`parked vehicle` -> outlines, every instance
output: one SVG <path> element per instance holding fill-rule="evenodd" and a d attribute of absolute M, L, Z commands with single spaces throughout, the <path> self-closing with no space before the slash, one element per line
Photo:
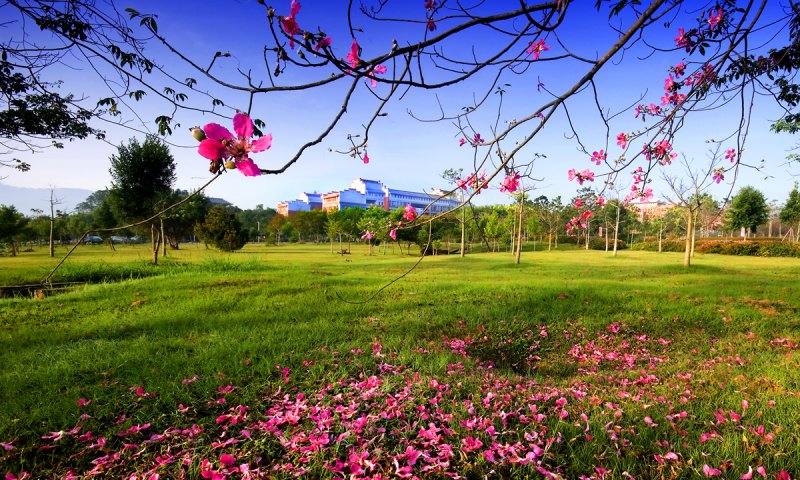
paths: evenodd
<path fill-rule="evenodd" d="M 113 243 L 129 243 L 130 239 L 126 237 L 122 236 L 111 236 L 110 238 Z"/>
<path fill-rule="evenodd" d="M 86 244 L 102 244 L 104 240 L 103 239 L 102 237 L 94 235 L 89 235 L 84 239 L 83 243 Z"/>

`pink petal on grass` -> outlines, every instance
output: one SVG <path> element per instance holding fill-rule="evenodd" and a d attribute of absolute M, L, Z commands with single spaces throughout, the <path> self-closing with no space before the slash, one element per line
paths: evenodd
<path fill-rule="evenodd" d="M 226 150 L 225 146 L 219 141 L 212 140 L 207 138 L 207 139 L 201 141 L 198 147 L 198 153 L 202 156 L 210 160 L 217 160 L 222 158 L 225 156 Z"/>
<path fill-rule="evenodd" d="M 223 466 L 228 467 L 234 464 L 236 460 L 235 457 L 229 454 L 223 453 L 220 457 L 220 462 Z"/>
<path fill-rule="evenodd" d="M 262 174 L 258 166 L 249 158 L 245 158 L 236 162 L 237 169 L 245 176 L 258 176 Z"/>
<path fill-rule="evenodd" d="M 237 113 L 233 119 L 233 124 L 235 133 L 240 137 L 248 138 L 252 137 L 254 131 L 253 127 L 253 123 L 249 116 L 245 114 L 241 113 Z"/>
<path fill-rule="evenodd" d="M 256 140 L 252 144 L 252 152 L 256 153 L 267 150 L 271 147 L 272 139 L 272 133 L 263 136 Z"/>
<path fill-rule="evenodd" d="M 214 141 L 228 140 L 232 140 L 233 136 L 228 129 L 218 124 L 214 123 L 209 123 L 204 126 L 203 130 L 207 138 Z"/>

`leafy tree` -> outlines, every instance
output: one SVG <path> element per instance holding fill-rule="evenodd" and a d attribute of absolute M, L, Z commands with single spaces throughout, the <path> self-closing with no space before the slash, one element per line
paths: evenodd
<path fill-rule="evenodd" d="M 247 238 L 242 226 L 235 213 L 221 206 L 214 206 L 209 211 L 203 223 L 198 224 L 195 228 L 196 235 L 204 242 L 224 251 L 233 251 L 241 249 L 247 243 Z"/>
<path fill-rule="evenodd" d="M 189 200 L 164 215 L 166 242 L 174 249 L 178 249 L 181 241 L 191 240 L 195 225 L 204 221 L 211 207 L 209 199 L 202 193 L 195 193 Z M 176 190 L 168 201 L 170 203 L 176 203 L 189 196 L 188 192 Z"/>
<path fill-rule="evenodd" d="M 118 147 L 118 154 L 112 155 L 110 172 L 112 179 L 112 187 L 110 191 L 110 200 L 124 221 L 143 220 L 153 215 L 168 205 L 172 192 L 171 187 L 175 180 L 175 162 L 165 141 L 149 135 L 142 144 L 135 138 L 130 139 L 127 145 L 123 144 Z M 152 220 L 149 225 L 153 246 L 154 263 L 158 262 L 158 251 L 162 240 L 161 229 L 156 227 L 158 221 Z"/>
<path fill-rule="evenodd" d="M 741 228 L 745 228 L 749 234 L 755 234 L 758 226 L 767 222 L 769 217 L 769 211 L 765 197 L 761 192 L 751 186 L 747 186 L 740 189 L 736 196 L 732 199 L 730 207 L 727 213 L 727 221 L 729 225 L 735 229 Z"/>
<path fill-rule="evenodd" d="M 269 225 L 265 228 L 272 238 L 274 234 L 276 244 L 280 242 L 283 226 L 287 223 L 287 219 L 282 215 L 274 215 L 270 220 Z"/>
<path fill-rule="evenodd" d="M 18 249 L 17 241 L 25 235 L 29 220 L 25 216 L 18 212 L 14 206 L 0 205 L 0 242 L 5 243 L 8 247 L 12 256 L 16 256 Z"/>
<path fill-rule="evenodd" d="M 782 222 L 789 224 L 795 224 L 795 237 L 796 241 L 800 241 L 800 192 L 798 189 L 798 183 L 795 183 L 793 188 L 789 194 L 787 201 L 780 213 L 779 217 Z"/>
<path fill-rule="evenodd" d="M 37 150 L 45 146 L 40 142 L 49 141 L 51 146 L 58 148 L 63 147 L 62 140 L 83 139 L 93 134 L 100 138 L 104 137 L 103 133 L 89 126 L 88 122 L 93 116 L 92 112 L 77 105 L 72 94 L 64 95 L 57 91 L 58 84 L 41 80 L 37 72 L 38 66 L 14 64 L 10 61 L 7 50 L 3 49 L 0 59 L 0 144 L 9 151 L 20 150 Z M 9 160 L 0 156 L 0 166 L 12 167 L 25 172 L 30 168 L 29 164 L 15 158 Z"/>

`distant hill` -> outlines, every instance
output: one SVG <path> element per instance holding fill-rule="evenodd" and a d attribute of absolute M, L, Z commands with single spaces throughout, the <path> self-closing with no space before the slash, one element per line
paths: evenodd
<path fill-rule="evenodd" d="M 0 183 L 0 204 L 9 205 L 14 205 L 18 211 L 28 216 L 32 215 L 31 209 L 39 209 L 47 211 L 49 207 L 50 190 L 47 188 L 34 188 L 10 186 Z M 94 191 L 90 190 L 75 188 L 55 188 L 55 197 L 62 202 L 55 207 L 59 210 L 70 212 L 74 210 L 77 204 L 84 201 Z"/>

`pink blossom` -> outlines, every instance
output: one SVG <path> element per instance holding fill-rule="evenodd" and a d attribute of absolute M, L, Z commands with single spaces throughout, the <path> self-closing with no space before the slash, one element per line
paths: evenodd
<path fill-rule="evenodd" d="M 628 138 L 625 133 L 619 133 L 617 136 L 617 145 L 619 145 L 624 150 L 627 146 Z"/>
<path fill-rule="evenodd" d="M 237 168 L 243 175 L 248 176 L 257 176 L 261 175 L 260 169 L 250 158 L 246 158 L 237 162 Z"/>
<path fill-rule="evenodd" d="M 417 216 L 417 212 L 415 208 L 411 205 L 407 204 L 404 209 L 403 218 L 410 222 L 413 222 Z"/>
<path fill-rule="evenodd" d="M 324 37 L 324 38 L 319 39 L 315 45 L 315 49 L 314 47 L 315 52 L 319 52 L 320 49 L 329 47 L 330 46 L 332 42 L 332 38 L 328 37 Z"/>
<path fill-rule="evenodd" d="M 248 153 L 256 153 L 270 149 L 272 141 L 272 134 L 267 134 L 252 142 L 251 138 L 254 133 L 253 123 L 249 116 L 243 113 L 238 113 L 234 116 L 233 123 L 236 138 L 226 128 L 214 123 L 209 123 L 203 128 L 206 138 L 199 143 L 198 153 L 211 161 L 229 158 L 236 162 L 237 167 L 243 162 L 247 162 L 242 173 L 249 176 L 260 175 L 260 170 L 248 157 Z"/>
<path fill-rule="evenodd" d="M 696 35 L 696 31 L 692 30 L 687 34 L 685 32 L 683 27 L 679 27 L 679 32 L 677 37 L 675 37 L 676 46 L 680 48 L 684 48 L 686 52 L 689 52 L 696 42 L 691 37 Z"/>
<path fill-rule="evenodd" d="M 673 68 L 676 78 L 679 78 L 685 73 L 686 65 L 684 62 L 681 62 L 676 65 Z"/>
<path fill-rule="evenodd" d="M 396 229 L 391 229 L 389 233 L 390 238 L 393 240 L 397 240 L 396 231 Z"/>
<path fill-rule="evenodd" d="M 221 465 L 225 467 L 229 467 L 233 465 L 235 463 L 236 459 L 235 457 L 229 454 L 225 453 L 223 453 L 220 457 L 219 461 Z"/>
<path fill-rule="evenodd" d="M 606 160 L 607 156 L 602 148 L 598 151 L 594 151 L 592 155 L 591 161 L 595 163 L 595 164 L 599 166 L 602 162 Z"/>
<path fill-rule="evenodd" d="M 725 179 L 724 178 L 724 170 L 723 168 L 719 168 L 715 170 L 714 171 L 713 176 L 713 180 L 718 184 Z"/>
<path fill-rule="evenodd" d="M 515 172 L 511 175 L 507 175 L 501 184 L 500 192 L 506 192 L 513 193 L 519 188 L 519 184 L 520 174 Z"/>
<path fill-rule="evenodd" d="M 472 437 L 473 436 L 469 436 L 462 440 L 462 450 L 465 452 L 469 452 L 480 449 L 484 445 L 481 441 Z"/>
<path fill-rule="evenodd" d="M 432 19 L 428 19 L 426 25 L 427 29 L 430 31 L 435 31 L 437 27 L 435 21 Z"/>
<path fill-rule="evenodd" d="M 736 159 L 736 150 L 734 149 L 727 149 L 725 155 L 725 159 L 729 160 L 730 162 L 734 162 Z"/>
<path fill-rule="evenodd" d="M 468 141 L 464 138 L 460 138 L 462 139 L 459 139 L 459 146 L 463 146 Z"/>
<path fill-rule="evenodd" d="M 599 197 L 598 196 L 597 201 L 598 206 L 602 207 L 605 206 L 606 201 L 603 197 Z"/>
<path fill-rule="evenodd" d="M 290 6 L 290 15 L 282 18 L 281 23 L 282 28 L 290 37 L 290 46 L 293 50 L 295 45 L 293 36 L 301 33 L 300 28 L 295 19 L 296 15 L 300 9 L 300 3 L 296 0 L 292 0 Z"/>
<path fill-rule="evenodd" d="M 586 181 L 594 181 L 594 173 L 588 169 L 584 169 L 582 172 L 578 172 L 574 169 L 570 169 L 568 172 L 568 180 L 571 181 L 576 178 L 578 182 L 581 186 Z"/>
<path fill-rule="evenodd" d="M 702 469 L 704 474 L 708 478 L 713 477 L 720 476 L 722 475 L 722 471 L 718 469 L 711 467 L 706 464 L 704 464 Z"/>
<path fill-rule="evenodd" d="M 351 48 L 347 56 L 347 61 L 353 69 L 357 67 L 361 61 L 359 57 L 359 47 L 356 39 L 354 38 L 352 43 Z"/>
<path fill-rule="evenodd" d="M 753 471 L 752 466 L 749 466 L 748 468 L 748 472 L 741 474 L 740 479 L 741 480 L 751 480 L 753 476 Z"/>
<path fill-rule="evenodd" d="M 436 7 L 436 3 L 435 0 L 426 0 L 425 3 L 425 7 L 426 11 L 428 11 L 432 10 Z"/>
<path fill-rule="evenodd" d="M 371 82 L 371 85 L 374 89 L 377 85 L 377 81 L 373 75 L 381 75 L 386 73 L 387 67 L 383 65 L 378 65 L 368 71 L 367 75 Z"/>
<path fill-rule="evenodd" d="M 574 204 L 575 207 L 579 207 L 583 206 L 583 203 L 581 199 L 580 198 L 576 198 L 578 199 L 575 199 Z"/>
<path fill-rule="evenodd" d="M 716 13 L 710 12 L 709 18 L 707 22 L 709 23 L 709 31 L 714 31 L 718 27 L 722 20 L 723 10 L 719 8 Z"/>
<path fill-rule="evenodd" d="M 370 159 L 366 150 L 365 148 L 362 158 L 362 160 L 364 164 L 368 164 L 370 160 Z"/>
<path fill-rule="evenodd" d="M 533 59 L 538 60 L 541 53 L 550 49 L 550 47 L 546 45 L 544 39 L 540 39 L 536 42 L 531 42 L 528 49 L 525 52 L 529 54 L 533 54 Z"/>
<path fill-rule="evenodd" d="M 369 240 L 373 239 L 373 235 L 368 229 L 361 237 L 361 239 L 365 239 Z"/>

